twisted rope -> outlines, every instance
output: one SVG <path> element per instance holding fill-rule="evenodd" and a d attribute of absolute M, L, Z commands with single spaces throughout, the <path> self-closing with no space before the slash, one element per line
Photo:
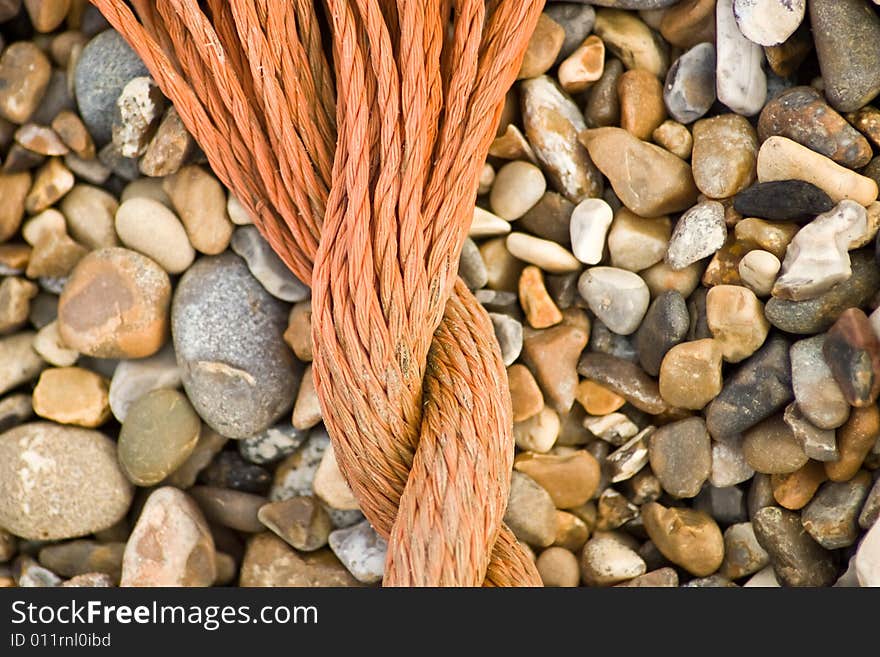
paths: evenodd
<path fill-rule="evenodd" d="M 332 74 L 315 6 L 306 0 L 207 0 L 203 9 L 196 0 L 133 0 L 134 13 L 122 0 L 91 0 L 140 55 L 207 156 L 216 174 L 250 211 L 258 228 L 298 278 L 311 285 L 315 383 L 340 467 L 373 527 L 389 541 L 384 585 L 540 585 L 532 562 L 503 523 L 513 456 L 512 423 L 506 375 L 489 318 L 457 276 L 458 257 L 468 231 L 480 169 L 543 2 L 529 0 L 326 0 L 326 19 L 332 38 Z"/>

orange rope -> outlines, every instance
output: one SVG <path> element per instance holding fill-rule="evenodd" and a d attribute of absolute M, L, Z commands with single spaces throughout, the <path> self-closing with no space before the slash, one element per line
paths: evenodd
<path fill-rule="evenodd" d="M 91 0 L 140 55 L 223 181 L 253 215 L 257 226 L 294 273 L 311 285 L 315 383 L 340 467 L 370 522 L 389 542 L 384 585 L 539 585 L 536 568 L 503 523 L 513 456 L 511 409 L 506 375 L 488 316 L 457 277 L 458 254 L 467 235 L 481 167 L 543 2 L 527 0 L 326 0 L 325 15 L 332 39 L 332 71 L 323 45 L 319 15 L 308 0 L 208 0 L 204 11 L 196 0 L 133 1 L 136 17 L 122 0 Z"/>

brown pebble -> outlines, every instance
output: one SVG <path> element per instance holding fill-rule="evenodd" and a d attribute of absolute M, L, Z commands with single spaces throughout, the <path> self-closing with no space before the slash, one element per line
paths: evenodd
<path fill-rule="evenodd" d="M 4 242 L 9 239 L 18 231 L 25 213 L 25 200 L 31 187 L 32 180 L 30 172 L 20 172 L 22 173 L 0 174 L 0 198 L 4 199 L 0 206 L 0 243 Z"/>
<path fill-rule="evenodd" d="M 514 460 L 514 469 L 528 475 L 548 492 L 557 508 L 565 509 L 583 504 L 593 496 L 599 483 L 600 473 L 599 463 L 589 452 L 580 450 L 564 455 L 538 454 L 523 452 Z"/>
<path fill-rule="evenodd" d="M 556 533 L 553 545 L 567 549 L 575 552 L 582 548 L 584 543 L 588 540 L 590 533 L 589 528 L 583 520 L 572 513 L 566 511 L 558 510 L 556 512 L 557 524 Z"/>
<path fill-rule="evenodd" d="M 95 145 L 87 129 L 80 118 L 75 112 L 68 110 L 62 110 L 53 120 L 51 126 L 66 146 L 79 157 L 88 160 L 94 159 L 96 154 Z"/>
<path fill-rule="evenodd" d="M 703 577 L 714 573 L 721 565 L 724 554 L 723 536 L 716 522 L 706 513 L 687 508 L 666 508 L 657 503 L 650 503 L 642 507 L 642 516 L 646 531 L 651 540 L 665 557 L 697 577 Z"/>
<path fill-rule="evenodd" d="M 69 150 L 56 132 L 51 128 L 31 123 L 27 123 L 16 130 L 15 137 L 16 142 L 29 150 L 44 156 L 61 156 L 66 154 Z"/>
<path fill-rule="evenodd" d="M 660 24 L 660 33 L 670 44 L 686 50 L 702 42 L 715 42 L 715 10 L 716 0 L 682 0 L 665 11 Z"/>
<path fill-rule="evenodd" d="M 207 518 L 211 521 L 238 531 L 248 533 L 256 533 L 264 530 L 264 525 L 258 520 L 258 511 L 268 500 L 261 496 L 230 489 L 221 488 L 210 486 L 195 486 L 187 491 L 197 503 Z"/>
<path fill-rule="evenodd" d="M 316 498 L 309 496 L 299 496 L 290 499 L 267 503 L 258 510 L 259 521 L 270 529 L 292 546 L 298 550 L 309 552 L 325 546 L 333 526 L 328 514 Z"/>
<path fill-rule="evenodd" d="M 722 390 L 722 360 L 723 352 L 721 344 L 715 339 L 704 339 L 677 344 L 666 353 L 661 364 L 659 376 L 659 387 L 660 395 L 667 404 L 676 407 L 694 410 L 700 410 L 716 397 Z"/>
<path fill-rule="evenodd" d="M 626 402 L 624 398 L 606 387 L 588 379 L 584 379 L 578 385 L 576 392 L 576 399 L 584 408 L 588 414 L 596 416 L 603 416 L 614 412 L 621 408 Z"/>
<path fill-rule="evenodd" d="M 144 175 L 154 177 L 162 177 L 176 173 L 183 165 L 194 149 L 194 140 L 186 129 L 175 108 L 171 105 L 166 112 L 139 163 L 140 170 Z"/>
<path fill-rule="evenodd" d="M 29 213 L 34 214 L 42 211 L 50 207 L 58 201 L 73 188 L 75 181 L 74 175 L 64 164 L 61 158 L 50 158 L 37 172 L 32 186 L 25 200 L 25 207 Z"/>
<path fill-rule="evenodd" d="M 544 401 L 543 396 L 531 372 L 523 364 L 514 364 L 507 368 L 508 379 L 512 405 L 514 422 L 521 422 L 534 416 L 544 408 Z"/>
<path fill-rule="evenodd" d="M 241 568 L 239 582 L 240 587 L 317 587 L 322 586 L 343 587 L 356 587 L 361 585 L 345 568 L 331 550 L 323 549 L 308 553 L 299 553 L 278 537 L 270 532 L 265 532 L 255 536 L 248 542 Z"/>
<path fill-rule="evenodd" d="M 623 64 L 617 59 L 612 58 L 605 63 L 602 75 L 590 90 L 589 98 L 585 112 L 585 116 L 588 127 L 604 127 L 618 125 L 620 118 L 619 100 L 617 92 L 617 83 L 624 70 Z"/>
<path fill-rule="evenodd" d="M 17 243 L 7 243 L 5 244 L 0 244 L 0 267 L 12 270 L 23 271 L 27 268 L 32 249 L 29 245 Z"/>
<path fill-rule="evenodd" d="M 692 135 L 686 126 L 673 120 L 667 119 L 660 124 L 653 132 L 651 136 L 652 140 L 656 143 L 680 158 L 684 160 L 690 159 L 692 153 L 693 143 Z"/>
<path fill-rule="evenodd" d="M 52 70 L 50 61 L 46 56 L 34 43 L 27 41 L 19 41 L 8 46 L 0 57 L 0 116 L 16 124 L 24 124 L 37 109 L 49 84 Z"/>
<path fill-rule="evenodd" d="M 734 231 L 737 244 L 743 249 L 747 247 L 758 248 L 768 251 L 780 260 L 784 259 L 788 245 L 799 230 L 799 226 L 795 223 L 775 222 L 770 222 L 757 218 L 744 218 L 736 224 Z"/>
<path fill-rule="evenodd" d="M 284 333 L 284 340 L 291 348 L 298 359 L 304 362 L 312 362 L 313 356 L 311 330 L 311 299 L 293 305 L 288 318 L 288 326 Z"/>
<path fill-rule="evenodd" d="M 24 4 L 31 22 L 36 31 L 42 33 L 48 33 L 53 31 L 59 27 L 67 15 L 71 4 L 71 0 L 24 0 Z"/>
<path fill-rule="evenodd" d="M 522 79 L 533 78 L 546 72 L 554 63 L 559 53 L 565 39 L 565 31 L 562 26 L 543 12 L 539 17 L 533 33 L 528 43 L 517 78 Z"/>
<path fill-rule="evenodd" d="M 781 44 L 773 46 L 765 46 L 764 50 L 767 61 L 772 71 L 781 77 L 787 78 L 793 76 L 807 57 L 814 49 L 813 39 L 809 26 L 809 21 L 805 20 L 795 32 Z"/>
<path fill-rule="evenodd" d="M 544 283 L 544 279 L 541 269 L 533 265 L 529 265 L 523 269 L 519 283 L 519 296 L 521 305 L 531 326 L 536 329 L 544 329 L 558 324 L 562 321 L 563 317 L 561 312 L 548 293 Z"/>
<path fill-rule="evenodd" d="M 853 409 L 847 421 L 837 432 L 837 440 L 840 456 L 839 460 L 826 462 L 825 467 L 826 473 L 831 481 L 840 482 L 847 481 L 855 475 L 880 436 L 880 411 L 876 405 Z"/>
<path fill-rule="evenodd" d="M 615 587 L 626 587 L 631 588 L 648 587 L 652 588 L 663 587 L 679 587 L 679 580 L 677 572 L 672 567 L 665 567 L 651 571 L 625 582 L 615 585 Z"/>
<path fill-rule="evenodd" d="M 654 131 L 661 125 L 666 118 L 666 110 L 663 98 L 663 88 L 659 79 L 647 71 L 640 69 L 635 69 L 624 72 L 618 81 L 618 93 L 620 101 L 620 126 L 641 140 L 650 140 Z"/>
<path fill-rule="evenodd" d="M 774 499 L 783 507 L 790 510 L 800 510 L 812 499 L 818 488 L 827 478 L 823 463 L 811 460 L 793 473 L 771 475 L 771 481 Z"/>
<path fill-rule="evenodd" d="M 762 421 L 744 433 L 742 448 L 746 460 L 750 467 L 758 472 L 768 474 L 784 474 L 793 472 L 799 469 L 807 463 L 808 459 L 801 445 L 788 425 L 784 422 L 782 414 L 778 414 Z"/>
<path fill-rule="evenodd" d="M 755 130 L 745 117 L 735 114 L 725 114 L 712 118 L 698 120 L 693 127 L 693 150 L 691 160 L 694 181 L 701 192 L 712 199 L 722 199 L 731 197 L 753 183 L 756 178 L 756 166 L 758 150 L 758 140 Z"/>
<path fill-rule="evenodd" d="M 2 279 L 0 283 L 0 336 L 9 334 L 24 326 L 28 319 L 30 308 L 30 300 L 37 295 L 39 289 L 36 284 L 23 278 L 13 276 L 9 276 Z"/>
<path fill-rule="evenodd" d="M 58 310 L 59 328 L 63 340 L 69 347 L 82 353 L 101 358 L 142 358 L 156 353 L 163 345 L 167 337 L 171 286 L 167 273 L 149 258 L 121 247 L 94 251 L 81 260 L 74 269 L 60 297 Z"/>
<path fill-rule="evenodd" d="M 858 308 L 850 308 L 842 313 L 826 334 L 826 339 L 823 345 L 823 356 L 848 403 L 856 407 L 862 407 L 874 404 L 880 394 L 880 342 L 864 312 Z"/>
<path fill-rule="evenodd" d="M 536 561 L 537 568 L 545 587 L 577 587 L 580 581 L 580 569 L 577 557 L 569 550 L 559 547 L 550 547 L 543 551 L 538 557 Z"/>

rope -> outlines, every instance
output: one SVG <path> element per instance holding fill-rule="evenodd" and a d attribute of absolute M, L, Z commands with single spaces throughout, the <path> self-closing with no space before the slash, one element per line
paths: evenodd
<path fill-rule="evenodd" d="M 91 0 L 138 53 L 207 156 L 215 172 L 251 213 L 258 228 L 296 276 L 311 285 L 315 383 L 339 465 L 370 523 L 389 543 L 384 584 L 408 586 L 540 585 L 534 564 L 503 523 L 513 457 L 512 422 L 506 373 L 488 316 L 457 276 L 457 261 L 469 227 L 481 168 L 543 2 L 523 0 L 326 0 L 322 16 L 309 0 L 207 0 L 131 0 Z"/>

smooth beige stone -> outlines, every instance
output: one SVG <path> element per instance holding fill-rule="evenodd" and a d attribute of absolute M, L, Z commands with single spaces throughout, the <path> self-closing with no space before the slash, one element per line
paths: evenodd
<path fill-rule="evenodd" d="M 90 428 L 99 427 L 110 418 L 109 393 L 109 382 L 99 375 L 91 371 L 77 367 L 49 368 L 43 372 L 33 392 L 33 402 L 34 412 L 39 416 L 63 424 L 67 424 Z"/>
<path fill-rule="evenodd" d="M 706 313 L 709 330 L 721 348 L 725 361 L 734 363 L 739 362 L 752 355 L 764 342 L 769 332 L 770 325 L 764 315 L 763 305 L 752 291 L 745 287 L 729 285 L 719 285 L 711 288 L 706 296 Z"/>
<path fill-rule="evenodd" d="M 566 92 L 571 94 L 578 93 L 587 89 L 600 79 L 604 71 L 605 51 L 605 44 L 597 35 L 591 35 L 568 57 L 560 64 L 557 75 L 561 86 Z"/>
<path fill-rule="evenodd" d="M 513 232 L 506 239 L 506 245 L 509 252 L 515 257 L 526 262 L 537 266 L 549 273 L 565 273 L 579 271 L 582 265 L 570 252 L 555 242 L 535 237 L 525 233 Z"/>
<path fill-rule="evenodd" d="M 710 338 L 676 344 L 666 353 L 661 364 L 659 379 L 660 395 L 670 406 L 694 410 L 701 410 L 720 393 L 722 388 L 722 347 L 717 341 Z"/>

